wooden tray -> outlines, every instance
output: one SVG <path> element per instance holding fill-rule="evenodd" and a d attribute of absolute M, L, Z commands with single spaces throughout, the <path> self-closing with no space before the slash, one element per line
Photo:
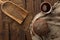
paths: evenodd
<path fill-rule="evenodd" d="M 3 13 L 10 17 L 16 21 L 20 24 L 23 22 L 26 17 L 28 13 L 26 10 L 21 7 L 20 7 L 12 2 L 10 1 L 6 1 L 8 2 L 5 2 L 1 4 L 1 8 L 2 12 L 5 12 Z"/>

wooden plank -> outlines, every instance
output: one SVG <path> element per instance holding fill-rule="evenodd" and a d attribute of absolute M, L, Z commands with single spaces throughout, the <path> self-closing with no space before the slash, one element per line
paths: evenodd
<path fill-rule="evenodd" d="M 35 0 L 34 3 L 35 7 L 34 5 L 35 9 L 35 12 L 36 14 L 40 12 L 40 8 L 41 0 Z"/>
<path fill-rule="evenodd" d="M 3 30 L 3 34 L 2 37 L 3 35 L 3 40 L 9 40 L 9 25 L 7 19 L 8 21 L 8 17 L 6 15 L 2 14 L 4 16 L 2 17 L 3 23 L 3 28 L 2 32 Z"/>
<path fill-rule="evenodd" d="M 25 34 L 25 36 L 26 40 L 32 40 L 32 38 L 30 34 L 31 33 L 26 31 Z"/>
<path fill-rule="evenodd" d="M 10 40 L 25 40 L 25 35 L 24 31 L 20 25 L 18 24 L 16 24 L 18 23 L 12 20 L 11 23 L 13 24 L 10 24 Z M 21 28 L 20 29 L 20 27 L 21 27 Z"/>
<path fill-rule="evenodd" d="M 2 19 L 1 7 L 1 4 L 0 6 L 0 40 L 3 40 L 2 35 L 3 35 L 2 30 L 3 30 Z"/>
<path fill-rule="evenodd" d="M 8 31 L 8 22 L 6 22 L 6 25 L 3 18 L 4 18 L 3 12 L 1 11 L 1 9 L 0 9 L 0 35 L 2 35 L 0 36 L 0 40 L 9 40 L 9 33 L 8 33 L 9 31 Z M 8 1 L 8 0 L 1 0 L 1 1 Z M 2 16 L 2 19 L 1 19 Z M 1 8 L 1 7 L 0 8 Z"/>
<path fill-rule="evenodd" d="M 19 38 L 20 36 L 20 40 L 26 40 L 25 35 L 25 31 L 22 29 L 19 30 L 19 36 L 20 34 Z"/>
<path fill-rule="evenodd" d="M 11 2 L 7 2 L 3 5 L 2 6 L 2 10 L 6 15 L 10 17 L 16 21 L 20 24 L 23 22 L 26 17 L 28 13 L 26 10 L 21 7 L 18 6 Z M 4 7 L 4 5 L 5 5 L 5 6 Z"/>
<path fill-rule="evenodd" d="M 9 26 L 7 22 L 3 23 L 5 24 L 4 28 L 5 27 L 3 30 L 4 38 L 4 40 L 9 40 L 9 30 L 8 26 Z"/>
<path fill-rule="evenodd" d="M 26 10 L 28 10 L 28 11 L 33 13 L 34 11 L 34 6 L 33 8 L 34 4 L 33 6 L 33 0 L 26 0 Z"/>
<path fill-rule="evenodd" d="M 27 0 L 22 0 L 23 7 L 25 10 L 27 6 L 26 1 Z"/>

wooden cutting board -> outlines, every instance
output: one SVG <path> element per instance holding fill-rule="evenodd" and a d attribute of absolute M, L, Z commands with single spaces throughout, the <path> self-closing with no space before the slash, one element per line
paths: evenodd
<path fill-rule="evenodd" d="M 3 13 L 10 17 L 16 21 L 20 24 L 23 22 L 26 17 L 28 13 L 26 10 L 21 7 L 20 7 L 12 2 L 10 1 L 9 1 L 2 3 L 1 7 L 2 11 L 3 12 L 5 12 Z"/>

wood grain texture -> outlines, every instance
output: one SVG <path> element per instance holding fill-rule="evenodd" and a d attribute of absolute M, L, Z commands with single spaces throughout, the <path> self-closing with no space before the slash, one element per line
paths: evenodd
<path fill-rule="evenodd" d="M 23 22 L 26 17 L 28 13 L 28 12 L 21 7 L 18 6 L 11 2 L 7 2 L 2 5 L 2 10 L 6 15 L 10 17 L 16 21 L 20 24 Z"/>
<path fill-rule="evenodd" d="M 9 40 L 9 24 L 7 20 L 8 20 L 8 18 L 5 14 L 1 14 L 4 16 L 2 16 L 3 26 L 3 31 L 2 29 L 3 35 L 2 34 L 3 40 Z M 3 13 L 3 12 L 2 11 L 2 13 Z"/>
<path fill-rule="evenodd" d="M 3 33 L 2 32 L 3 28 L 2 25 L 3 27 L 2 22 L 2 17 L 1 8 L 1 4 L 0 6 L 0 40 L 3 40 L 3 36 L 2 38 Z"/>
<path fill-rule="evenodd" d="M 48 2 L 52 4 L 50 5 L 55 5 L 53 4 L 59 0 L 43 0 Z"/>
<path fill-rule="evenodd" d="M 10 26 L 10 40 L 25 40 L 25 35 L 24 31 L 20 25 L 16 24 L 16 22 L 13 22 Z M 21 27 L 21 28 L 20 29 L 20 27 Z"/>
<path fill-rule="evenodd" d="M 1 16 L 3 17 L 3 19 L 1 20 L 1 18 L 2 17 L 0 17 L 0 18 L 1 22 L 0 20 L 1 24 L 0 22 L 1 27 L 0 25 L 0 31 L 1 35 L 0 36 L 0 40 L 32 40 L 31 37 L 30 33 L 29 32 L 29 26 L 33 18 L 36 14 L 40 12 L 40 8 L 41 0 L 9 0 L 11 1 L 18 5 L 19 6 L 25 8 L 27 10 L 28 10 L 29 13 L 27 17 L 22 24 L 19 24 L 15 21 L 9 17 L 2 13 L 2 15 L 1 15 L 0 15 Z M 43 1 L 50 1 L 49 2 L 53 4 L 52 2 L 56 2 L 56 0 L 51 0 L 53 1 L 45 0 Z M 2 0 L 5 1 L 7 0 Z M 2 24 L 2 23 L 3 23 L 3 27 Z M 2 21 L 2 20 L 3 20 L 3 22 Z"/>
<path fill-rule="evenodd" d="M 34 3 L 35 11 L 34 11 L 36 14 L 40 12 L 40 5 L 42 0 L 35 0 Z"/>

